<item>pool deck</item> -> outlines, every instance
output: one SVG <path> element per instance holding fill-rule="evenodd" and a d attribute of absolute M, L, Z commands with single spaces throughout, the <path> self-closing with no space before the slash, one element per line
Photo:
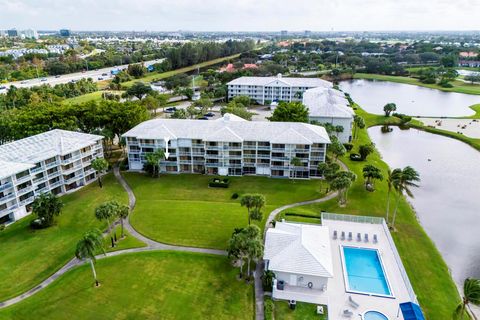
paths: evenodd
<path fill-rule="evenodd" d="M 401 276 L 401 271 L 395 259 L 394 253 L 391 247 L 385 231 L 382 224 L 375 224 L 328 220 L 324 220 L 323 225 L 329 227 L 331 239 L 334 273 L 334 277 L 329 282 L 327 291 L 329 303 L 329 313 L 333 319 L 342 319 L 342 315 L 343 310 L 347 309 L 354 313 L 353 319 L 361 319 L 360 315 L 362 315 L 367 311 L 372 310 L 379 311 L 384 314 L 390 319 L 403 319 L 402 314 L 398 315 L 399 311 L 399 304 L 403 302 L 411 301 L 406 284 Z M 384 270 L 392 292 L 393 298 L 366 295 L 346 292 L 346 284 L 345 284 L 343 259 L 341 254 L 342 246 L 348 246 L 377 249 L 383 263 Z M 359 304 L 358 308 L 352 307 L 348 301 L 350 295 L 354 301 Z M 357 233 L 361 233 L 362 237 L 362 242 L 357 242 L 356 237 Z M 345 231 L 346 239 L 341 241 L 340 237 L 342 231 Z M 353 233 L 353 240 L 347 240 L 349 231 Z M 365 232 L 369 237 L 369 243 L 363 240 Z M 373 234 L 377 235 L 378 242 L 373 244 Z M 338 238 L 334 241 L 333 236 L 335 229 L 338 234 Z"/>

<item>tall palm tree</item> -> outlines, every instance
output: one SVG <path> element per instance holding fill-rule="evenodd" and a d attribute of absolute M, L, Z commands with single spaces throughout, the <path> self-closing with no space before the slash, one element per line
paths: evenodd
<path fill-rule="evenodd" d="M 463 296 L 462 300 L 457 307 L 454 313 L 454 319 L 464 319 L 464 316 L 467 311 L 467 307 L 470 303 L 475 305 L 480 306 L 480 279 L 475 279 L 468 278 L 464 280 L 463 292 Z"/>
<path fill-rule="evenodd" d="M 393 215 L 392 224 L 392 229 L 394 226 L 397 212 L 399 203 L 401 197 L 404 193 L 408 196 L 412 198 L 414 197 L 411 188 L 420 186 L 416 183 L 420 181 L 419 173 L 416 170 L 409 166 L 408 166 L 403 169 L 395 169 L 392 173 L 393 179 L 392 184 L 397 192 L 396 199 L 396 203 Z"/>
<path fill-rule="evenodd" d="M 152 171 L 151 172 L 152 177 L 158 177 L 160 172 L 160 168 L 159 163 L 161 160 L 165 158 L 165 152 L 161 149 L 159 149 L 154 152 L 148 153 L 147 153 L 145 157 L 146 163 L 150 166 L 151 166 Z"/>
<path fill-rule="evenodd" d="M 386 216 L 386 220 L 387 224 L 389 223 L 389 219 L 390 203 L 390 195 L 393 188 L 393 179 L 392 172 L 389 168 L 387 172 L 387 177 L 386 182 L 387 180 L 387 189 L 388 187 L 387 196 L 387 201 Z"/>
<path fill-rule="evenodd" d="M 255 206 L 255 202 L 254 195 L 252 194 L 247 194 L 243 195 L 240 201 L 241 206 L 247 208 L 248 216 L 248 223 L 250 226 L 251 222 L 251 211 Z"/>
<path fill-rule="evenodd" d="M 121 225 L 121 237 L 123 238 L 125 237 L 124 232 L 124 220 L 127 219 L 130 212 L 130 210 L 128 206 L 126 205 L 121 205 L 118 207 L 117 214 L 120 219 Z"/>
<path fill-rule="evenodd" d="M 262 216 L 261 210 L 265 206 L 266 202 L 265 196 L 261 194 L 247 194 L 243 195 L 240 201 L 241 206 L 243 206 L 247 208 L 248 212 L 248 219 L 249 225 L 251 224 L 251 220 L 261 220 Z"/>
<path fill-rule="evenodd" d="M 374 180 L 383 180 L 383 176 L 379 168 L 376 167 L 370 164 L 364 166 L 362 172 L 363 170 L 363 176 L 365 180 L 365 184 L 366 188 L 369 185 L 374 186 Z"/>
<path fill-rule="evenodd" d="M 105 251 L 103 247 L 103 238 L 101 232 L 97 229 L 93 229 L 93 230 L 86 232 L 82 238 L 77 244 L 75 255 L 79 260 L 89 259 L 92 271 L 96 286 L 99 286 L 99 283 L 94 265 L 96 261 L 95 253 L 101 250 L 105 255 Z"/>

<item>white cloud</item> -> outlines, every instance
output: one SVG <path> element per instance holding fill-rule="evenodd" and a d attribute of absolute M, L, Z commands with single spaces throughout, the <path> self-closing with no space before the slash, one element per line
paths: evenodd
<path fill-rule="evenodd" d="M 292 30 L 406 30 L 480 30 L 480 21 L 474 14 L 480 12 L 480 1 L 476 0 L 298 0 L 111 0 L 78 0 L 74 1 L 60 0 L 0 0 L 0 29 L 15 27 L 20 28 L 57 29 L 65 27 L 77 30 L 179 30 L 253 30 L 275 31 L 283 29 Z"/>

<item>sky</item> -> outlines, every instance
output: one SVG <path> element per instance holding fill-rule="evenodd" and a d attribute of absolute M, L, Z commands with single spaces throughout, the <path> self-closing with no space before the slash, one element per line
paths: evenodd
<path fill-rule="evenodd" d="M 322 31 L 427 30 L 480 30 L 480 0 L 73 0 L 0 0 L 0 29 L 16 28 L 21 29 L 54 30 L 65 28 L 74 30 L 151 31 L 173 31 L 180 30 L 203 31 L 277 31 L 282 30 L 299 31 L 303 30 Z"/>

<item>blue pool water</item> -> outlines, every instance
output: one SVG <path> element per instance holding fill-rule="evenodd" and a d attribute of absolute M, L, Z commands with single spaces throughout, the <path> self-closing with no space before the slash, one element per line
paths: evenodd
<path fill-rule="evenodd" d="M 364 314 L 363 320 L 388 320 L 388 318 L 386 316 L 379 312 L 375 311 L 369 311 Z"/>
<path fill-rule="evenodd" d="M 343 247 L 345 266 L 349 290 L 362 293 L 391 296 L 390 290 L 377 250 L 371 249 L 348 247 Z"/>

